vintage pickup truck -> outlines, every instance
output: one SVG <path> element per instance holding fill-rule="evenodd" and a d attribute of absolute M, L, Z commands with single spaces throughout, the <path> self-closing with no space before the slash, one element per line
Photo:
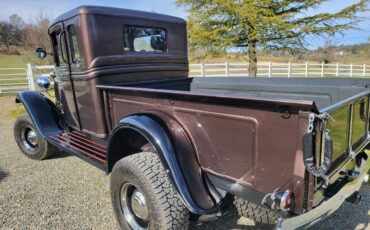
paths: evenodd
<path fill-rule="evenodd" d="M 68 12 L 55 19 L 49 29 L 55 68 L 51 75 L 54 79 L 55 101 L 38 92 L 24 91 L 18 94 L 15 102 L 24 104 L 29 116 L 21 117 L 15 122 L 14 133 L 16 141 L 23 153 L 31 159 L 42 160 L 59 150 L 78 156 L 111 175 L 111 197 L 117 221 L 122 229 L 186 229 L 189 225 L 189 216 L 202 220 L 224 214 L 228 209 L 235 208 L 239 214 L 267 224 L 275 224 L 278 229 L 308 228 L 333 213 L 345 200 L 356 203 L 360 201 L 359 187 L 368 180 L 369 160 L 365 149 L 369 142 L 369 79 L 335 78 L 214 78 L 188 77 L 186 21 L 178 18 L 154 13 L 103 7 L 83 6 Z M 47 78 L 39 78 L 38 85 L 45 90 L 51 85 Z M 35 53 L 43 59 L 49 52 L 40 47 Z"/>

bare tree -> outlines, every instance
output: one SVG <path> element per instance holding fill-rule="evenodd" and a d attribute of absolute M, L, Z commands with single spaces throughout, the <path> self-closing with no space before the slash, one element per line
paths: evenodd
<path fill-rule="evenodd" d="M 8 48 L 12 45 L 20 45 L 22 39 L 22 35 L 24 26 L 24 22 L 21 17 L 20 18 L 17 14 L 13 14 L 13 15 L 9 17 L 9 22 L 0 22 L 0 44 L 5 46 Z"/>
<path fill-rule="evenodd" d="M 50 40 L 48 34 L 48 28 L 50 24 L 50 18 L 44 11 L 40 11 L 40 13 L 35 17 L 31 23 L 26 25 L 24 30 L 23 37 L 23 44 L 26 49 L 31 49 L 33 50 L 38 47 L 48 47 L 50 44 Z"/>
<path fill-rule="evenodd" d="M 334 60 L 337 49 L 333 40 L 328 39 L 328 40 L 325 41 L 325 45 L 322 47 L 318 48 L 315 52 L 315 59 L 321 62 L 328 63 L 332 62 Z"/>
<path fill-rule="evenodd" d="M 20 16 L 16 14 L 12 14 L 9 18 L 9 22 L 11 26 L 12 25 L 15 28 L 19 30 L 23 30 L 25 26 L 25 22 L 24 21 Z"/>

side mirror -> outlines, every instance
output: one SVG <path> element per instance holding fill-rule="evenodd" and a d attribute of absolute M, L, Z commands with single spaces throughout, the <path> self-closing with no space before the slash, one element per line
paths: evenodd
<path fill-rule="evenodd" d="M 56 78 L 56 74 L 55 71 L 51 71 L 50 73 L 50 77 L 53 79 Z"/>
<path fill-rule="evenodd" d="M 47 53 L 45 49 L 43 48 L 37 48 L 36 51 L 36 56 L 40 59 L 42 59 L 46 57 L 47 55 Z"/>
<path fill-rule="evenodd" d="M 38 87 L 40 87 L 43 91 L 47 91 L 50 86 L 50 82 L 48 78 L 46 77 L 40 77 L 37 79 L 37 83 Z"/>

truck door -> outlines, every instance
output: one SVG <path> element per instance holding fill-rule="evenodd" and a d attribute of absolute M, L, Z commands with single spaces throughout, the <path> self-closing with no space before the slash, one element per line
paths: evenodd
<path fill-rule="evenodd" d="M 58 106 L 61 110 L 65 119 L 69 126 L 73 128 L 78 130 L 80 129 L 78 112 L 77 112 L 74 93 L 73 84 L 71 80 L 70 69 L 69 62 L 70 64 L 70 59 L 66 40 L 67 36 L 67 32 L 65 31 L 63 23 L 59 23 L 50 28 L 49 32 L 51 37 L 53 47 L 55 67 L 55 76 L 54 83 L 57 102 Z"/>

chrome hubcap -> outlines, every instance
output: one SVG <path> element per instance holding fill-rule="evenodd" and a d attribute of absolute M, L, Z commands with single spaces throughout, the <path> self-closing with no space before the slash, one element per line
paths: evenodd
<path fill-rule="evenodd" d="M 36 132 L 34 130 L 30 130 L 27 134 L 26 140 L 27 139 L 32 145 L 36 146 L 37 145 L 37 141 L 38 141 Z"/>
<path fill-rule="evenodd" d="M 37 149 L 38 145 L 38 141 L 39 139 L 37 133 L 30 127 L 24 127 L 21 131 L 21 139 L 23 144 L 25 148 L 33 152 Z"/>
<path fill-rule="evenodd" d="M 149 212 L 146 203 L 145 198 L 141 192 L 137 189 L 133 192 L 133 194 L 131 200 L 131 204 L 133 212 L 136 216 L 144 220 L 147 220 L 149 217 Z"/>
<path fill-rule="evenodd" d="M 124 217 L 129 225 L 133 229 L 148 229 L 150 216 L 145 197 L 143 193 L 134 185 L 129 183 L 125 183 L 121 188 L 120 199 L 121 203 L 121 207 L 123 212 Z"/>

